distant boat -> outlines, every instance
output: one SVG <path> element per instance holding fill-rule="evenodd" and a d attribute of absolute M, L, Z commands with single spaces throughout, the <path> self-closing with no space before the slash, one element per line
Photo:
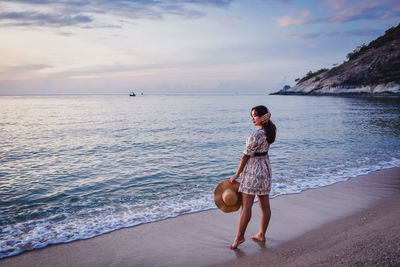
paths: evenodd
<path fill-rule="evenodd" d="M 136 96 L 136 95 L 132 90 L 129 95 L 130 96 Z"/>

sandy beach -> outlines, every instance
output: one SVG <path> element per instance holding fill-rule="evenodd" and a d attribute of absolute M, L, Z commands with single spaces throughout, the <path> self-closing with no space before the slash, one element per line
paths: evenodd
<path fill-rule="evenodd" d="M 214 266 L 398 266 L 400 262 L 400 218 L 399 214 L 400 198 L 396 197 L 385 201 L 374 207 L 342 219 L 335 221 L 307 233 L 294 240 L 277 247 L 267 248 L 262 252 L 246 256 L 220 264 Z"/>
<path fill-rule="evenodd" d="M 280 196 L 271 200 L 272 218 L 267 233 L 267 240 L 265 244 L 252 241 L 249 236 L 258 230 L 260 217 L 258 205 L 254 205 L 253 216 L 246 233 L 247 240 L 236 250 L 230 250 L 229 246 L 235 237 L 239 212 L 225 214 L 218 210 L 211 210 L 187 215 L 116 231 L 90 239 L 77 241 L 65 244 L 52 245 L 45 248 L 26 252 L 0 261 L 0 266 L 205 266 L 209 265 L 234 266 L 322 265 L 400 265 L 400 167 L 375 172 L 321 188 L 307 190 L 299 194 Z"/>

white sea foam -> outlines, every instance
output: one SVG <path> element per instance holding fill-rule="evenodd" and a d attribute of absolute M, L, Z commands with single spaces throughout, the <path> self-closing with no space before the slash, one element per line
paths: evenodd
<path fill-rule="evenodd" d="M 212 208 L 213 194 L 208 194 L 198 199 L 194 199 L 172 203 L 166 200 L 161 202 L 156 206 L 149 206 L 144 208 L 138 213 L 137 209 L 126 204 L 121 211 L 121 207 L 115 208 L 109 207 L 107 211 L 100 209 L 91 209 L 90 213 L 98 213 L 94 216 L 73 216 L 64 214 L 67 218 L 57 223 L 50 219 L 30 221 L 0 228 L 0 246 L 2 249 L 0 252 L 0 258 L 15 255 L 27 250 L 44 247 L 50 244 L 64 243 L 76 240 L 89 238 L 115 230 L 174 217 L 185 214 L 206 210 Z"/>
<path fill-rule="evenodd" d="M 271 197 L 274 197 L 287 194 L 299 193 L 307 189 L 317 188 L 326 186 L 331 185 L 338 182 L 346 181 L 352 178 L 362 175 L 368 174 L 375 171 L 396 167 L 400 167 L 400 159 L 396 158 L 392 158 L 392 159 L 388 161 L 378 162 L 374 165 L 370 165 L 355 167 L 350 168 L 346 169 L 335 168 L 334 170 L 330 169 L 327 169 L 316 176 L 311 177 L 307 177 L 307 179 L 297 179 L 294 184 L 280 183 L 274 183 L 271 192 Z"/>

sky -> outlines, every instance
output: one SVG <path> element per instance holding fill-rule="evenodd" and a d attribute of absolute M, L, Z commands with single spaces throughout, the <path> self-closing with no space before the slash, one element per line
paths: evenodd
<path fill-rule="evenodd" d="M 384 34 L 388 28 L 398 25 L 400 21 L 400 2 L 396 0 L 322 0 L 318 1 L 272 0 L 63 0 L 56 1 L 44 0 L 0 0 L 0 95 L 71 94 L 127 94 L 131 91 L 147 94 L 263 94 L 277 91 L 287 84 L 293 86 L 296 78 L 302 78 L 308 71 L 329 68 L 346 60 L 346 55 L 360 45 L 366 44 Z"/>

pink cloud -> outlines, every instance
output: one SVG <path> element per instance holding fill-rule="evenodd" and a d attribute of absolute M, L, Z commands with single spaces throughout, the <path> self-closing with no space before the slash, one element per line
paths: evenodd
<path fill-rule="evenodd" d="M 330 14 L 320 17 L 311 17 L 311 12 L 307 9 L 299 11 L 297 15 L 287 15 L 275 19 L 277 22 L 278 26 L 284 27 L 289 26 L 295 26 L 318 23 L 324 23 L 341 24 L 347 22 L 361 20 L 377 20 L 381 19 L 390 20 L 396 20 L 399 16 L 399 12 L 400 6 L 389 0 L 375 1 L 368 0 L 356 2 L 352 2 L 345 0 L 325 0 L 334 7 L 333 9 L 327 10 Z"/>
<path fill-rule="evenodd" d="M 349 1 L 346 0 L 327 0 L 327 2 L 331 4 L 335 9 L 339 9 Z"/>
<path fill-rule="evenodd" d="M 307 20 L 304 18 L 294 18 L 290 16 L 284 16 L 276 19 L 278 24 L 278 26 L 284 27 L 289 26 L 296 26 L 303 25 L 307 23 Z"/>
<path fill-rule="evenodd" d="M 303 17 L 307 17 L 311 15 L 311 11 L 307 9 L 303 10 L 302 9 L 301 13 Z"/>
<path fill-rule="evenodd" d="M 282 17 L 276 18 L 278 25 L 279 26 L 283 27 L 290 26 L 296 26 L 303 25 L 308 23 L 308 21 L 306 18 L 307 16 L 308 18 L 311 14 L 310 10 L 306 9 L 305 9 L 300 12 L 301 13 L 301 17 L 284 16 Z"/>
<path fill-rule="evenodd" d="M 348 7 L 337 12 L 330 20 L 330 22 L 339 24 L 345 22 L 360 19 L 368 19 L 370 18 L 375 19 L 384 16 L 387 18 L 391 17 L 388 12 L 381 11 L 377 11 L 383 14 L 378 16 L 375 12 L 379 7 L 381 10 L 386 9 L 390 9 L 386 3 L 382 2 L 376 2 L 372 1 L 372 2 L 365 1 Z"/>

